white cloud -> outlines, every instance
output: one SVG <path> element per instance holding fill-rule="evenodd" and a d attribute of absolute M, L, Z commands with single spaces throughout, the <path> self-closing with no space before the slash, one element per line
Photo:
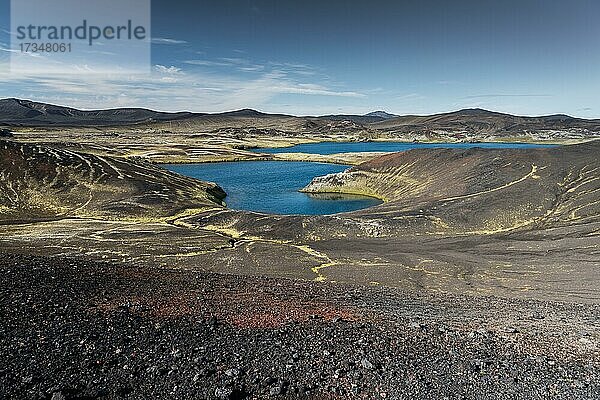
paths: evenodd
<path fill-rule="evenodd" d="M 287 84 L 283 84 L 273 87 L 273 90 L 282 93 L 304 94 L 309 95 L 337 96 L 342 97 L 366 97 L 365 95 L 360 93 L 349 91 L 338 91 L 332 90 L 322 86 L 314 84 L 308 84 L 298 83 L 291 85 Z"/>
<path fill-rule="evenodd" d="M 309 76 L 316 76 L 318 73 L 316 69 L 309 65 L 296 63 L 269 62 L 261 63 L 254 62 L 244 58 L 234 57 L 222 57 L 214 59 L 208 59 L 204 58 L 198 59 L 191 59 L 183 61 L 184 64 L 202 67 L 209 67 L 214 68 L 223 67 L 242 72 L 252 72 L 269 71 L 286 75 Z M 201 55 L 204 53 L 196 53 Z"/>
<path fill-rule="evenodd" d="M 224 62 L 220 62 L 205 60 L 193 59 L 195 60 L 187 60 L 182 63 L 184 63 L 189 65 L 204 66 L 212 66 L 210 67 L 217 66 L 231 66 L 231 64 L 229 63 Z"/>
<path fill-rule="evenodd" d="M 23 52 L 18 49 L 12 49 L 3 43 L 0 43 L 0 52 L 11 53 L 15 54 L 20 57 L 29 57 L 40 58 L 44 57 L 39 53 L 29 52 Z"/>
<path fill-rule="evenodd" d="M 255 72 L 262 71 L 266 68 L 263 65 L 251 62 L 249 60 L 241 58 L 222 57 L 214 60 L 200 59 L 196 59 L 188 60 L 184 61 L 185 64 L 203 67 L 224 67 L 243 72 Z"/>
<path fill-rule="evenodd" d="M 156 65 L 154 69 L 160 73 L 167 74 L 180 74 L 182 73 L 182 69 L 178 67 L 172 66 L 168 67 L 161 65 Z"/>
<path fill-rule="evenodd" d="M 174 45 L 183 44 L 187 44 L 188 42 L 184 40 L 180 40 L 168 38 L 154 37 L 151 39 L 151 43 L 154 44 Z"/>
<path fill-rule="evenodd" d="M 144 107 L 168 111 L 179 111 L 218 112 L 246 108 L 265 109 L 276 96 L 286 94 L 310 96 L 334 96 L 344 98 L 360 98 L 366 96 L 358 92 L 342 90 L 311 82 L 307 82 L 282 71 L 273 71 L 239 77 L 228 74 L 204 71 L 196 69 L 186 70 L 176 66 L 155 65 L 152 74 L 144 75 L 116 75 L 84 74 L 63 76 L 59 75 L 45 77 L 22 75 L 0 75 L 0 97 L 28 97 L 35 100 L 68 105 L 86 109 L 111 108 L 118 106 Z"/>
<path fill-rule="evenodd" d="M 271 62 L 270 65 L 272 65 L 274 69 L 290 74 L 295 74 L 308 76 L 318 74 L 315 68 L 309 65 L 297 63 L 291 63 Z"/>
<path fill-rule="evenodd" d="M 465 96 L 464 99 L 469 99 L 488 98 L 492 98 L 513 97 L 552 97 L 552 95 L 548 94 L 482 94 L 480 95 L 475 95 Z"/>

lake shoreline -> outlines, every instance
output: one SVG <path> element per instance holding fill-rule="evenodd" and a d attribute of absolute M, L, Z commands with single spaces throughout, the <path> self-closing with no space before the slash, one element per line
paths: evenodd
<path fill-rule="evenodd" d="M 271 160 L 260 162 L 246 163 L 242 161 L 236 163 L 190 164 L 165 164 L 163 168 L 190 178 L 217 183 L 227 194 L 225 201 L 227 207 L 234 210 L 263 213 L 286 216 L 332 215 L 360 210 L 381 204 L 380 200 L 374 196 L 366 196 L 356 193 L 331 193 L 335 198 L 324 196 L 313 196 L 302 191 L 314 178 L 344 172 L 350 167 L 349 165 L 312 162 L 294 162 L 279 160 Z"/>
<path fill-rule="evenodd" d="M 295 210 L 293 205 L 287 204 L 285 210 L 281 205 L 273 209 L 264 206 L 263 203 L 271 204 L 274 196 L 281 196 L 280 188 L 275 186 L 265 188 L 254 196 L 248 193 L 244 196 L 257 199 L 245 203 L 236 196 L 243 197 L 242 190 L 254 181 L 257 187 L 262 184 L 264 171 L 260 171 L 260 166 L 275 165 L 286 165 L 277 163 L 296 162 L 296 169 L 304 168 L 306 163 L 339 165 L 344 167 L 357 166 L 383 156 L 416 150 L 425 151 L 432 151 L 436 149 L 455 149 L 462 150 L 469 149 L 500 150 L 517 149 L 548 149 L 556 146 L 515 143 L 415 143 L 398 142 L 390 151 L 353 151 L 373 148 L 381 150 L 387 146 L 387 141 L 382 148 L 381 142 L 313 142 L 283 149 L 291 151 L 281 153 L 281 148 L 271 148 L 265 149 L 273 152 L 256 153 L 260 156 L 249 160 L 254 162 L 248 167 L 257 169 L 256 175 L 246 175 L 244 181 L 229 182 L 240 170 L 222 174 L 216 173 L 219 169 L 228 170 L 246 161 L 240 160 L 224 162 L 198 163 L 176 163 L 162 164 L 163 168 L 197 179 L 214 182 L 223 187 L 230 197 L 233 193 L 233 203 L 227 201 L 227 205 L 233 209 L 284 215 L 329 215 L 354 211 L 379 205 L 365 200 L 364 206 L 328 210 L 323 212 L 316 212 L 311 209 L 306 210 L 302 208 Z M 342 196 L 360 196 L 378 200 L 384 203 L 389 202 L 388 198 L 376 190 L 371 190 L 364 184 L 353 187 L 337 183 L 333 184 L 323 182 L 342 181 L 349 176 L 346 170 L 332 172 L 331 169 L 325 173 L 307 176 L 305 184 L 287 188 L 306 195 L 331 194 Z M 290 196 L 287 203 L 306 201 L 308 199 Z M 291 152 L 295 147 L 298 152 Z M 275 179 L 270 174 L 268 179 Z M 336 149 L 343 152 L 336 153 Z M 266 153 L 270 157 L 263 157 Z"/>
<path fill-rule="evenodd" d="M 301 152 L 276 151 L 271 153 L 263 150 L 290 150 L 295 147 L 307 145 L 338 144 L 363 144 L 376 143 L 412 145 L 431 145 L 436 146 L 449 145 L 448 148 L 455 148 L 461 146 L 479 147 L 476 145 L 482 145 L 486 148 L 492 149 L 491 145 L 537 146 L 532 148 L 542 148 L 578 144 L 578 143 L 531 141 L 533 142 L 493 141 L 463 142 L 453 142 L 437 141 L 421 142 L 394 140 L 351 141 L 345 140 L 316 140 L 312 139 L 302 143 L 295 142 L 288 145 L 277 145 L 269 147 L 245 147 L 244 150 L 249 150 L 249 154 L 242 156 L 230 156 L 205 158 L 177 157 L 167 157 L 160 159 L 150 159 L 157 164 L 185 164 L 251 161 L 296 161 L 319 162 L 335 164 L 358 165 L 379 156 L 401 151 L 378 151 L 344 152 L 325 154 Z M 409 151 L 413 149 L 400 150 Z"/>

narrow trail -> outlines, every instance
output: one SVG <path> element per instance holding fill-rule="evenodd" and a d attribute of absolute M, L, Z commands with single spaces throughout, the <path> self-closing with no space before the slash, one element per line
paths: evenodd
<path fill-rule="evenodd" d="M 508 188 L 524 181 L 530 178 L 535 179 L 540 178 L 535 174 L 540 168 L 536 165 L 532 164 L 532 168 L 530 172 L 521 178 L 517 180 L 513 181 L 501 186 L 495 188 L 466 195 L 459 196 L 446 198 L 439 200 L 442 202 L 447 202 L 465 199 L 472 198 L 492 193 Z"/>
<path fill-rule="evenodd" d="M 315 258 L 322 260 L 321 264 L 310 268 L 315 275 L 314 281 L 319 282 L 327 281 L 327 277 L 321 271 L 326 268 L 339 264 L 330 258 L 327 254 L 318 251 L 306 245 L 295 244 L 291 241 L 272 239 L 268 239 L 256 236 L 244 236 L 245 232 L 239 231 L 232 227 L 227 227 L 211 225 L 207 225 L 203 226 L 190 224 L 182 220 L 191 216 L 189 215 L 183 217 L 179 217 L 167 222 L 169 224 L 176 227 L 190 229 L 209 231 L 222 237 L 228 240 L 233 240 L 233 246 L 222 250 L 233 250 L 242 245 L 250 246 L 254 243 L 266 243 L 281 246 L 287 246 L 301 251 Z"/>

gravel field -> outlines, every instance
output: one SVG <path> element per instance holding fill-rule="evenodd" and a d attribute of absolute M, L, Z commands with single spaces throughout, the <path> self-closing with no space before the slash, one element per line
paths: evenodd
<path fill-rule="evenodd" d="M 189 270 L 174 270 L 67 259 L 0 254 L 0 399 L 174 398 L 223 399 L 259 398 L 470 399 L 600 399 L 600 306 L 590 305 L 412 293 L 394 289 L 211 274 Z"/>

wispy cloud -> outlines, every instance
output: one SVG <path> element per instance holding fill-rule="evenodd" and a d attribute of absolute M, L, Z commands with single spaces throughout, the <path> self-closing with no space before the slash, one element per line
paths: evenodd
<path fill-rule="evenodd" d="M 219 59 L 221 60 L 221 61 L 235 65 L 242 65 L 251 63 L 247 60 L 242 58 L 230 58 L 224 57 Z"/>
<path fill-rule="evenodd" d="M 454 85 L 461 84 L 461 82 L 456 80 L 440 80 L 435 82 L 436 84 L 441 85 L 447 86 L 448 85 Z"/>
<path fill-rule="evenodd" d="M 168 67 L 161 65 L 156 65 L 155 68 L 159 73 L 168 74 L 182 74 L 182 69 L 178 67 L 172 66 Z"/>
<path fill-rule="evenodd" d="M 188 42 L 184 40 L 179 40 L 170 38 L 154 37 L 150 40 L 152 44 L 167 45 L 172 45 L 187 44 Z"/>
<path fill-rule="evenodd" d="M 363 98 L 365 94 L 350 90 L 343 90 L 317 82 L 309 82 L 297 76 L 277 70 L 239 76 L 212 71 L 205 71 L 194 68 L 188 69 L 172 65 L 154 65 L 152 75 L 117 75 L 113 76 L 93 74 L 87 74 L 63 76 L 58 75 L 45 77 L 21 75 L 0 75 L 0 97 L 27 97 L 42 101 L 71 105 L 77 107 L 90 109 L 135 106 L 140 106 L 169 111 L 189 110 L 194 111 L 216 112 L 250 107 L 264 109 L 277 95 L 334 96 L 344 98 Z M 245 68 L 250 68 L 245 61 L 238 59 L 222 59 L 218 62 L 241 65 Z"/>
<path fill-rule="evenodd" d="M 259 65 L 255 65 L 253 66 L 240 66 L 239 69 L 240 71 L 249 72 L 256 72 L 264 70 L 264 67 Z"/>
<path fill-rule="evenodd" d="M 309 76 L 314 76 L 318 75 L 318 71 L 312 66 L 304 64 L 268 61 L 263 63 L 249 60 L 245 58 L 235 57 L 221 57 L 212 59 L 204 58 L 184 60 L 184 64 L 192 65 L 201 67 L 216 68 L 226 68 L 242 72 L 260 72 L 264 71 L 288 75 Z"/>
<path fill-rule="evenodd" d="M 40 58 L 43 56 L 42 55 L 38 53 L 28 52 L 21 52 L 21 51 L 17 49 L 13 49 L 9 48 L 6 44 L 2 43 L 0 43 L 0 52 L 11 53 L 17 54 L 24 57 L 29 57 Z"/>
<path fill-rule="evenodd" d="M 187 60 L 183 61 L 184 64 L 200 66 L 217 67 L 226 67 L 231 66 L 231 63 L 222 62 L 205 60 L 197 59 L 193 59 L 195 60 Z"/>
<path fill-rule="evenodd" d="M 489 98 L 493 98 L 514 97 L 552 97 L 552 95 L 548 94 L 482 94 L 480 95 L 472 95 L 463 97 L 463 99 L 468 99 Z"/>
<path fill-rule="evenodd" d="M 351 97 L 359 98 L 366 97 L 366 95 L 357 92 L 349 91 L 336 91 L 317 84 L 308 84 L 298 83 L 292 84 L 283 82 L 282 84 L 272 87 L 273 92 L 293 94 L 319 95 L 326 96 Z"/>
<path fill-rule="evenodd" d="M 265 70 L 265 66 L 258 63 L 254 63 L 248 60 L 243 58 L 233 57 L 221 57 L 214 59 L 210 60 L 206 59 L 196 59 L 188 60 L 184 61 L 185 64 L 204 67 L 210 67 L 215 68 L 219 67 L 232 69 L 243 72 L 256 72 Z"/>
<path fill-rule="evenodd" d="M 394 99 L 399 101 L 412 100 L 421 100 L 426 98 L 426 97 L 418 93 L 407 93 L 409 94 L 404 94 L 394 97 Z"/>
<path fill-rule="evenodd" d="M 309 65 L 296 63 L 287 63 L 271 62 L 270 64 L 276 69 L 283 72 L 287 73 L 291 73 L 295 74 L 308 76 L 317 74 L 317 70 L 313 67 Z"/>
<path fill-rule="evenodd" d="M 21 53 L 21 51 L 4 47 L 5 46 L 0 46 L 0 51 L 4 52 L 15 53 Z"/>

